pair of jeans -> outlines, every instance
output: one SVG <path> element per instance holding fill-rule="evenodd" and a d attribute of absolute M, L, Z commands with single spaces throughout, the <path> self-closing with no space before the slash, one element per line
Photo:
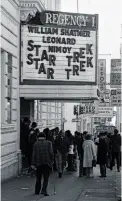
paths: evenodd
<path fill-rule="evenodd" d="M 58 172 L 59 173 L 63 173 L 64 167 L 66 162 L 66 158 L 65 154 L 61 154 L 59 151 L 56 155 L 56 164 Z"/>
<path fill-rule="evenodd" d="M 35 190 L 35 194 L 39 194 L 41 189 L 41 185 L 42 175 L 43 177 L 43 184 L 42 191 L 45 193 L 47 193 L 47 189 L 49 177 L 51 169 L 48 165 L 40 165 L 42 166 L 38 166 L 36 172 L 36 179 Z"/>
<path fill-rule="evenodd" d="M 104 164 L 105 165 L 101 164 L 100 165 L 100 172 L 101 176 L 106 177 L 106 165 Z"/>

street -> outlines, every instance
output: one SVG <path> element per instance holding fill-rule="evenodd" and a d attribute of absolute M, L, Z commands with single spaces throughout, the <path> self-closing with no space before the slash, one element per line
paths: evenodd
<path fill-rule="evenodd" d="M 121 181 L 120 173 L 116 172 L 115 169 L 111 172 L 108 168 L 107 171 L 107 175 L 106 179 L 100 178 L 99 177 L 99 167 L 97 166 L 94 170 L 94 176 L 96 176 L 92 179 L 88 179 L 84 177 L 79 178 L 78 176 L 78 172 L 74 173 L 70 172 L 72 173 L 64 172 L 63 176 L 60 180 L 57 176 L 57 173 L 52 174 L 50 180 L 48 187 L 49 197 L 45 197 L 40 194 L 41 195 L 34 195 L 34 191 L 35 177 L 29 177 L 26 175 L 21 176 L 16 178 L 14 178 L 2 184 L 1 193 L 2 197 L 1 201 L 38 201 L 42 200 L 47 201 L 97 201 L 118 201 L 118 197 L 120 197 L 120 179 Z M 54 186 L 55 184 L 56 191 L 56 195 L 54 195 Z"/>

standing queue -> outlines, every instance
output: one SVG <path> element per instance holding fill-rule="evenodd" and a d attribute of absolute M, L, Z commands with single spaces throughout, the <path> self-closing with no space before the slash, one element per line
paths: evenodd
<path fill-rule="evenodd" d="M 87 176 L 85 177 L 89 178 L 93 178 L 93 169 L 98 163 L 100 166 L 100 177 L 106 177 L 106 168 L 112 170 L 115 165 L 115 160 L 116 158 L 117 170 L 119 173 L 120 169 L 120 163 L 121 159 L 120 155 L 121 151 L 121 137 L 116 128 L 113 135 L 109 133 L 105 132 L 101 132 L 96 139 L 93 139 L 93 136 L 89 134 L 85 131 L 83 134 L 76 131 L 74 137 L 69 130 L 65 131 L 61 130 L 61 132 L 57 126 L 55 129 L 49 130 L 49 128 L 44 129 L 41 133 L 37 127 L 36 121 L 32 123 L 31 127 L 29 127 L 30 123 L 26 118 L 21 131 L 24 131 L 23 136 L 25 133 L 24 139 L 21 139 L 21 145 L 22 153 L 27 155 L 30 170 L 36 168 L 36 176 L 35 195 L 40 193 L 48 197 L 47 189 L 49 177 L 51 171 L 53 166 L 53 170 L 58 172 L 59 179 L 61 178 L 65 169 L 68 171 L 77 171 L 78 168 L 79 170 L 79 177 Z M 79 168 L 77 166 L 77 158 L 79 158 Z M 41 186 L 42 175 L 44 179 L 43 182 L 43 186 Z M 24 146 L 22 143 L 24 140 Z"/>

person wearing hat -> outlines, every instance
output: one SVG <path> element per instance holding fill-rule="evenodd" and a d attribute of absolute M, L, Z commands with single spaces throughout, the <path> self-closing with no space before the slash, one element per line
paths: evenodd
<path fill-rule="evenodd" d="M 106 138 L 106 134 L 105 132 L 101 132 L 99 136 L 99 141 L 97 145 L 98 147 L 97 158 L 97 162 L 100 166 L 100 175 L 101 173 L 100 177 L 106 177 L 106 166 L 107 162 L 108 148 L 108 144 Z"/>
<path fill-rule="evenodd" d="M 47 194 L 47 189 L 49 177 L 52 168 L 53 158 L 53 154 L 52 143 L 50 141 L 46 140 L 46 137 L 44 133 L 42 132 L 40 133 L 39 134 L 37 140 L 34 145 L 33 151 L 32 162 L 32 168 L 36 167 L 36 179 L 35 190 L 35 194 L 39 194 L 41 189 L 41 191 L 41 195 L 42 194 L 45 196 L 49 196 L 48 192 Z M 43 175 L 43 184 L 42 189 L 41 186 L 41 181 Z"/>

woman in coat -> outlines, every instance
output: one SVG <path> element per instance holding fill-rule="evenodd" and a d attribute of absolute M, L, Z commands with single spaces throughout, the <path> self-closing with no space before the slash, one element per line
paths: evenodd
<path fill-rule="evenodd" d="M 93 177 L 93 160 L 96 160 L 96 151 L 94 142 L 92 140 L 92 136 L 89 134 L 87 134 L 85 139 L 86 139 L 83 144 L 83 167 L 86 168 L 86 176 L 89 178 Z"/>

